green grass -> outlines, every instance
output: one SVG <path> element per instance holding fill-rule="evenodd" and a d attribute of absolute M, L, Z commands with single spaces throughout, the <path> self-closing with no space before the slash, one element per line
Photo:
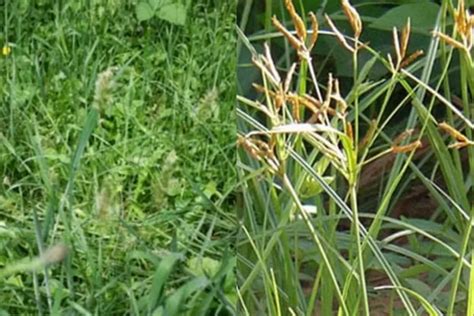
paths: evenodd
<path fill-rule="evenodd" d="M 429 31 L 436 30 L 451 35 L 453 5 L 448 1 L 441 1 L 429 30 L 410 8 L 393 4 L 398 16 L 408 13 L 424 39 L 413 34 L 405 58 L 397 60 L 391 32 L 377 34 L 368 22 L 376 20 L 362 4 L 356 9 L 365 11 L 361 42 L 373 44 L 354 49 L 355 23 L 343 23 L 341 10 L 330 11 L 330 17 L 343 34 L 337 35 L 323 15 L 329 6 L 327 1 L 318 2 L 319 38 L 311 55 L 303 48 L 297 53 L 281 33 L 269 26 L 269 11 L 275 11 L 284 25 L 291 31 L 295 28 L 283 1 L 270 1 L 263 13 L 248 0 L 242 10 L 239 37 L 241 48 L 241 94 L 238 98 L 238 129 L 241 147 L 238 164 L 244 200 L 241 212 L 241 231 L 237 249 L 237 273 L 241 312 L 246 315 L 372 315 L 382 314 L 397 315 L 463 315 L 472 311 L 472 218 L 474 210 L 473 173 L 474 169 L 472 52 L 454 48 L 438 36 L 431 36 Z M 443 123 L 444 121 L 464 135 L 464 150 L 453 147 L 456 141 Z M 422 47 L 427 43 L 424 55 L 408 65 L 399 66 L 414 51 Z M 245 73 L 263 86 L 257 94 L 250 92 Z M 319 109 L 319 118 L 312 124 L 302 124 L 315 112 L 304 101 Z M 261 74 L 261 80 L 249 70 L 247 55 L 253 56 L 254 66 Z M 301 12 L 310 1 L 293 1 L 297 11 Z M 424 198 L 431 206 L 424 205 L 421 217 L 415 213 Z M 331 78 L 330 72 L 339 79 L 340 92 Z M 415 128 L 414 132 L 397 141 L 397 136 Z M 264 41 L 270 44 L 270 54 L 262 50 Z M 375 3 L 370 5 L 376 15 L 381 14 Z M 384 50 L 390 45 L 391 62 Z M 395 21 L 387 11 L 386 23 Z M 292 62 L 298 63 L 293 74 L 290 67 Z M 331 114 L 324 106 L 332 108 L 337 115 Z M 403 42 L 400 27 L 398 44 Z M 420 140 L 424 147 L 415 149 Z M 342 71 L 340 65 L 351 67 Z M 311 64 L 305 56 L 312 56 Z M 337 53 L 330 49 L 335 44 Z"/>
<path fill-rule="evenodd" d="M 136 1 L 40 1 L 33 5 L 26 1 L 6 1 L 1 4 L 0 44 L 12 47 L 9 55 L 0 57 L 0 168 L 2 176 L 0 189 L 0 314 L 152 315 L 234 315 L 236 298 L 233 271 L 236 262 L 231 255 L 235 228 L 233 193 L 236 182 L 234 151 L 235 126 L 233 116 L 235 91 L 234 74 L 235 68 L 232 0 L 221 5 L 210 1 L 196 1 L 190 6 L 185 26 L 175 26 L 155 18 L 139 24 L 134 14 Z M 68 256 L 53 261 L 47 248 L 62 243 L 68 248 Z"/>

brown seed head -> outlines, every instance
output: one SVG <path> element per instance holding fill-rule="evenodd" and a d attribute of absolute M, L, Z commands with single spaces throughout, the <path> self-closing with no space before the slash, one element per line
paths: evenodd
<path fill-rule="evenodd" d="M 395 138 L 393 142 L 393 145 L 399 145 L 402 141 L 406 139 L 413 134 L 414 130 L 415 129 L 409 129 L 405 131 L 404 131 Z"/>
<path fill-rule="evenodd" d="M 438 36 L 441 40 L 452 46 L 456 48 L 462 49 L 466 49 L 465 48 L 464 44 L 443 33 L 439 32 L 433 32 L 433 33 L 434 36 Z"/>
<path fill-rule="evenodd" d="M 455 21 L 457 29 L 459 33 L 465 36 L 470 32 L 469 18 L 465 8 L 464 1 L 465 0 L 462 0 L 458 1 L 458 7 L 456 11 L 455 12 Z"/>
<path fill-rule="evenodd" d="M 288 40 L 291 46 L 298 51 L 304 47 L 304 44 L 283 26 L 276 17 L 277 16 L 273 16 L 272 19 L 272 23 L 277 30 L 282 33 L 284 37 Z"/>
<path fill-rule="evenodd" d="M 422 142 L 419 140 L 418 140 L 403 146 L 392 146 L 391 150 L 392 150 L 393 153 L 406 153 L 417 149 L 421 147 L 422 147 Z"/>
<path fill-rule="evenodd" d="M 357 40 L 359 38 L 362 31 L 362 23 L 360 17 L 358 13 L 348 0 L 341 0 L 341 2 L 344 13 L 348 19 L 354 32 L 354 36 Z"/>
<path fill-rule="evenodd" d="M 409 39 L 410 38 L 411 26 L 410 18 L 408 18 L 407 23 L 403 29 L 402 31 L 400 47 L 400 52 L 403 60 L 404 57 L 405 58 L 407 50 Z"/>
<path fill-rule="evenodd" d="M 449 123 L 443 122 L 438 124 L 439 127 L 450 135 L 454 138 L 459 142 L 464 143 L 469 143 L 469 139 L 460 132 L 453 127 L 448 124 Z"/>
<path fill-rule="evenodd" d="M 309 16 L 311 21 L 312 28 L 312 32 L 311 37 L 308 48 L 309 51 L 311 51 L 313 47 L 314 47 L 316 43 L 318 38 L 319 26 L 316 16 L 313 12 L 309 12 Z"/>
<path fill-rule="evenodd" d="M 424 54 L 423 50 L 416 50 L 416 51 L 406 58 L 403 61 L 400 66 L 402 68 L 407 66 L 410 64 L 420 56 L 421 56 Z"/>
<path fill-rule="evenodd" d="M 297 13 L 291 0 L 285 0 L 285 4 L 288 11 L 292 19 L 294 26 L 295 24 L 295 29 L 298 36 L 301 40 L 303 42 L 305 41 L 307 34 L 306 28 L 304 23 L 300 16 Z"/>

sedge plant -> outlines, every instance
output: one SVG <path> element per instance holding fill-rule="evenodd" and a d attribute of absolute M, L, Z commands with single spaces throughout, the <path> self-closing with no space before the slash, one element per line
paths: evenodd
<path fill-rule="evenodd" d="M 252 63 L 261 73 L 261 82 L 253 86 L 259 94 L 256 98 L 238 96 L 238 167 L 243 195 L 240 235 L 237 251 L 240 310 L 244 315 L 369 315 L 381 312 L 393 313 L 397 311 L 410 315 L 426 313 L 430 315 L 473 313 L 473 298 L 471 264 L 471 231 L 473 206 L 474 152 L 472 135 L 474 110 L 472 100 L 473 88 L 472 33 L 474 17 L 466 10 L 462 1 L 455 7 L 448 1 L 442 2 L 428 51 L 410 50 L 411 23 L 408 19 L 403 30 L 393 27 L 392 38 L 393 53 L 385 56 L 360 39 L 365 27 L 359 13 L 347 0 L 341 1 L 341 8 L 352 30 L 350 35 L 343 34 L 331 16 L 324 15 L 328 30 L 319 29 L 322 16 L 310 13 L 306 19 L 299 14 L 291 0 L 282 1 L 292 23 L 284 23 L 274 16 L 271 21 L 275 31 L 249 38 L 238 28 L 241 43 L 252 53 Z M 325 79 L 315 68 L 312 51 L 321 36 L 328 36 L 352 55 L 352 81 L 349 88 L 343 89 L 338 78 L 329 73 Z M 400 205 L 400 201 L 415 181 L 436 205 L 427 218 L 409 218 L 391 216 L 396 209 L 410 210 L 410 204 Z M 272 53 L 270 41 L 283 40 L 292 51 L 284 53 L 294 60 L 288 67 L 281 66 Z M 458 66 L 461 97 L 452 96 L 449 69 Z M 374 83 L 369 76 L 375 64 L 383 66 L 389 74 Z M 408 107 L 404 123 L 395 122 L 395 116 Z M 252 42 L 265 40 L 262 53 L 258 53 Z M 452 13 L 455 26 L 449 36 L 446 31 Z M 403 99 L 394 104 L 394 96 L 403 90 Z M 361 52 L 370 54 L 371 58 L 362 64 Z M 443 115 L 435 115 L 435 107 L 442 107 Z M 435 75 L 434 67 L 439 67 L 443 70 Z M 368 190 L 377 192 L 367 197 Z M 388 131 L 395 125 L 395 133 Z"/>

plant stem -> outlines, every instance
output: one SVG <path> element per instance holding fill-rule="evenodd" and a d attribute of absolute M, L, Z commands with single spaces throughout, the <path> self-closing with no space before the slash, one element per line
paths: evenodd
<path fill-rule="evenodd" d="M 351 206 L 353 213 L 353 217 L 354 233 L 356 238 L 357 250 L 357 254 L 359 270 L 360 280 L 360 284 L 363 297 L 364 311 L 365 315 L 369 316 L 369 308 L 365 275 L 365 273 L 362 247 L 360 235 L 359 222 L 358 212 L 357 193 L 356 186 L 351 184 L 350 194 Z"/>
<path fill-rule="evenodd" d="M 313 240 L 317 246 L 324 263 L 327 267 L 328 273 L 329 273 L 338 297 L 343 311 L 345 315 L 349 315 L 348 310 L 339 287 L 336 276 L 332 268 L 328 257 L 321 242 L 317 232 L 314 227 L 308 215 L 304 209 L 302 204 L 290 181 L 285 174 L 283 177 L 283 182 L 284 186 L 288 189 L 291 196 L 298 209 L 303 220 L 308 229 Z"/>
<path fill-rule="evenodd" d="M 449 305 L 447 315 L 454 315 L 454 305 L 456 301 L 456 295 L 461 275 L 463 263 L 463 260 L 465 256 L 470 239 L 472 226 L 472 215 L 471 217 L 471 222 L 466 225 L 466 230 L 463 239 L 462 247 L 461 249 L 459 258 L 456 266 L 456 270 L 455 277 L 453 278 L 451 290 L 450 295 Z"/>

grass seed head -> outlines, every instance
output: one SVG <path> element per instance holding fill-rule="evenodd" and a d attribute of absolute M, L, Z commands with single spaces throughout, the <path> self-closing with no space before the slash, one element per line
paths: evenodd
<path fill-rule="evenodd" d="M 474 43 L 474 30 L 473 32 L 474 24 L 474 16 L 469 13 L 465 8 L 464 0 L 458 1 L 458 6 L 454 13 L 454 19 L 457 33 L 461 36 L 461 41 L 458 40 L 452 37 L 440 32 L 433 32 L 434 36 L 438 36 L 442 40 L 448 44 L 456 48 L 461 49 L 469 53 Z"/>
<path fill-rule="evenodd" d="M 395 72 L 401 68 L 405 67 L 414 61 L 414 60 L 424 53 L 422 50 L 418 50 L 413 53 L 407 57 L 407 50 L 410 36 L 411 28 L 411 23 L 409 18 L 406 24 L 401 33 L 401 38 L 399 38 L 398 31 L 396 27 L 393 28 L 393 39 L 395 51 L 397 58 L 396 64 L 393 63 L 391 56 L 389 56 L 389 62 L 391 66 L 393 71 Z"/>
<path fill-rule="evenodd" d="M 354 139 L 354 137 L 352 125 L 350 122 L 346 122 L 346 134 L 351 141 L 355 140 Z"/>
<path fill-rule="evenodd" d="M 287 30 L 276 17 L 277 16 L 273 16 L 272 19 L 272 23 L 277 30 L 282 33 L 284 37 L 288 40 L 291 46 L 298 51 L 300 51 L 304 46 L 303 42 L 301 41 Z"/>
<path fill-rule="evenodd" d="M 423 50 L 416 50 L 416 51 L 404 59 L 400 65 L 401 68 L 403 68 L 409 65 L 410 64 L 419 57 L 423 55 L 424 54 Z"/>
<path fill-rule="evenodd" d="M 41 262 L 46 265 L 57 263 L 58 263 L 64 260 L 68 253 L 68 247 L 63 244 L 59 243 L 47 249 L 40 258 Z"/>
<path fill-rule="evenodd" d="M 109 101 L 110 97 L 110 93 L 112 86 L 112 80 L 114 73 L 114 71 L 118 68 L 114 67 L 110 67 L 104 71 L 99 74 L 95 84 L 94 105 L 97 109 L 103 110 Z"/>
<path fill-rule="evenodd" d="M 300 100 L 298 96 L 294 95 L 293 94 L 291 99 L 292 107 L 292 114 L 293 118 L 296 122 L 300 122 Z"/>
<path fill-rule="evenodd" d="M 354 36 L 357 40 L 359 38 L 362 31 L 362 23 L 359 15 L 355 8 L 352 6 L 348 0 L 342 0 L 342 6 L 344 13 L 348 19 L 354 32 Z"/>
<path fill-rule="evenodd" d="M 318 38 L 319 26 L 316 16 L 313 12 L 309 12 L 309 16 L 311 21 L 311 24 L 312 32 L 308 48 L 309 51 L 311 51 L 313 47 L 314 47 L 316 43 Z"/>
<path fill-rule="evenodd" d="M 414 133 L 414 129 L 409 129 L 404 131 L 396 137 L 393 141 L 393 145 L 399 145 L 402 141 L 407 139 L 409 137 Z"/>
<path fill-rule="evenodd" d="M 297 13 L 292 2 L 292 0 L 285 0 L 285 4 L 288 11 L 292 19 L 294 26 L 295 24 L 295 29 L 298 36 L 303 43 L 305 41 L 307 36 L 307 32 L 305 24 L 301 18 Z"/>
<path fill-rule="evenodd" d="M 391 151 L 394 153 L 407 153 L 415 150 L 422 147 L 422 141 L 421 143 L 420 139 L 409 144 L 401 146 L 392 146 Z"/>
<path fill-rule="evenodd" d="M 469 146 L 470 145 L 474 145 L 474 142 L 470 140 L 460 132 L 446 122 L 443 122 L 438 124 L 438 125 L 442 130 L 446 132 L 457 141 L 453 144 L 448 147 L 452 148 L 456 148 L 457 149 Z"/>
<path fill-rule="evenodd" d="M 461 35 L 465 36 L 469 36 L 471 32 L 470 27 L 469 18 L 470 16 L 468 12 L 466 11 L 465 7 L 464 0 L 460 0 L 459 2 L 458 0 L 458 7 L 455 12 L 455 23 L 458 31 Z"/>
<path fill-rule="evenodd" d="M 462 43 L 443 33 L 439 32 L 433 32 L 433 36 L 438 36 L 441 40 L 450 45 L 456 48 L 464 50 L 466 48 L 463 43 Z"/>
<path fill-rule="evenodd" d="M 474 146 L 474 142 L 456 142 L 448 146 L 450 148 L 457 149 L 461 149 L 468 146 Z"/>
<path fill-rule="evenodd" d="M 261 158 L 259 154 L 258 153 L 258 148 L 246 137 L 239 135 L 238 134 L 237 145 L 237 146 L 241 147 L 253 158 L 257 160 L 261 160 Z"/>
<path fill-rule="evenodd" d="M 411 31 L 411 22 L 410 18 L 408 18 L 407 23 L 403 29 L 402 32 L 401 36 L 400 51 L 402 58 L 405 58 L 407 50 L 409 40 Z"/>

